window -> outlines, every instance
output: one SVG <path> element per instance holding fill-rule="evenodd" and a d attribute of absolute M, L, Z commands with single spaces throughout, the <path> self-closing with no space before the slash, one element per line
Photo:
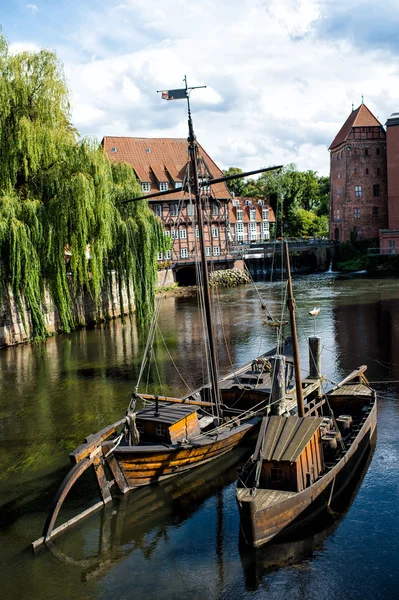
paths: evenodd
<path fill-rule="evenodd" d="M 360 208 L 354 208 L 354 215 L 353 213 L 354 218 L 360 218 Z"/>
<path fill-rule="evenodd" d="M 239 222 L 235 224 L 235 229 L 236 237 L 237 241 L 243 241 L 244 237 L 244 224 L 241 222 Z"/>
<path fill-rule="evenodd" d="M 396 240 L 388 240 L 388 253 L 391 254 L 395 254 L 396 252 Z"/>
<path fill-rule="evenodd" d="M 137 424 L 136 427 L 137 425 L 137 429 L 139 433 L 140 434 L 144 434 L 145 430 L 144 429 L 144 425 L 142 424 Z"/>
<path fill-rule="evenodd" d="M 111 152 L 116 153 L 117 152 L 117 148 L 116 147 L 112 147 L 111 150 Z"/>
<path fill-rule="evenodd" d="M 364 155 L 368 156 L 369 154 L 369 150 L 367 147 L 364 151 Z"/>
<path fill-rule="evenodd" d="M 240 204 L 239 200 L 235 199 L 232 200 L 232 205 L 235 206 L 239 206 Z"/>
<path fill-rule="evenodd" d="M 372 210 L 373 217 L 379 217 L 379 207 L 373 207 L 373 212 Z"/>
<path fill-rule="evenodd" d="M 200 228 L 196 227 L 195 234 L 196 238 L 199 238 L 199 229 Z"/>
<path fill-rule="evenodd" d="M 252 206 L 252 201 L 248 199 L 245 201 L 246 206 Z"/>
<path fill-rule="evenodd" d="M 256 209 L 250 209 L 250 219 L 251 221 L 255 221 L 256 223 Z"/>
<path fill-rule="evenodd" d="M 367 167 L 365 170 L 366 175 L 370 174 L 369 173 L 369 169 Z"/>
<path fill-rule="evenodd" d="M 151 183 L 149 182 L 142 182 L 141 187 L 143 192 L 150 192 L 151 190 Z"/>
<path fill-rule="evenodd" d="M 211 249 L 208 245 L 205 249 L 206 251 L 206 256 L 210 256 L 211 254 Z"/>
<path fill-rule="evenodd" d="M 170 250 L 168 251 L 164 254 L 164 258 L 167 260 L 171 259 L 171 252 Z"/>
<path fill-rule="evenodd" d="M 268 212 L 269 214 L 268 208 L 264 208 L 263 210 L 262 208 L 263 221 L 268 221 Z"/>
<path fill-rule="evenodd" d="M 194 204 L 190 202 L 188 203 L 187 204 L 187 216 L 193 216 L 194 214 Z"/>
<path fill-rule="evenodd" d="M 218 228 L 214 227 L 213 226 L 211 231 L 212 233 L 212 238 L 217 238 L 218 236 Z"/>
<path fill-rule="evenodd" d="M 163 216 L 162 215 L 162 204 L 154 204 L 153 207 L 154 213 L 159 217 Z"/>
<path fill-rule="evenodd" d="M 256 222 L 254 223 L 252 222 L 248 224 L 248 236 L 250 240 L 256 240 Z"/>
<path fill-rule="evenodd" d="M 340 217 L 340 211 L 338 208 L 336 212 L 337 214 L 337 219 L 341 218 Z"/>
<path fill-rule="evenodd" d="M 169 237 L 171 236 L 171 232 L 169 230 L 165 230 L 164 233 L 165 236 Z"/>
<path fill-rule="evenodd" d="M 157 423 L 156 426 L 156 435 L 159 436 L 165 436 L 166 430 L 166 428 L 164 424 L 162 423 Z"/>
<path fill-rule="evenodd" d="M 340 198 L 341 196 L 341 188 L 337 188 L 337 197 Z"/>
<path fill-rule="evenodd" d="M 170 206 L 170 215 L 173 216 L 178 216 L 178 207 L 177 203 L 172 203 L 168 206 Z"/>
<path fill-rule="evenodd" d="M 183 239 L 187 239 L 187 230 L 185 229 L 180 229 L 180 238 Z"/>
<path fill-rule="evenodd" d="M 175 189 L 181 189 L 182 187 L 182 182 L 175 182 L 174 185 Z"/>
<path fill-rule="evenodd" d="M 166 182 L 161 182 L 159 185 L 160 192 L 161 191 L 167 191 L 168 189 L 168 183 Z"/>
<path fill-rule="evenodd" d="M 373 195 L 376 196 L 380 196 L 381 194 L 380 186 L 379 184 L 375 184 L 374 186 L 373 184 Z"/>
<path fill-rule="evenodd" d="M 213 246 L 213 255 L 215 256 L 219 256 L 220 254 L 220 248 L 219 246 L 215 246 L 214 248 Z"/>
<path fill-rule="evenodd" d="M 163 255 L 162 253 L 158 253 L 157 256 L 157 260 L 163 260 Z"/>
<path fill-rule="evenodd" d="M 357 174 L 357 168 L 354 169 L 354 174 Z"/>
<path fill-rule="evenodd" d="M 213 203 L 212 206 L 212 214 L 213 216 L 217 216 L 219 213 L 219 208 L 217 204 Z"/>
<path fill-rule="evenodd" d="M 173 239 L 178 239 L 178 230 L 173 230 L 172 228 L 171 233 L 172 240 Z"/>
<path fill-rule="evenodd" d="M 269 231 L 269 223 L 267 222 L 263 222 L 261 225 L 261 230 L 262 238 L 266 240 L 269 239 L 270 236 Z"/>
<path fill-rule="evenodd" d="M 339 180 L 341 178 L 341 174 L 339 172 L 337 176 L 338 178 Z"/>
<path fill-rule="evenodd" d="M 379 155 L 380 153 L 380 149 L 378 148 L 376 148 L 376 155 Z"/>
<path fill-rule="evenodd" d="M 241 209 L 237 209 L 237 221 L 241 222 L 243 219 L 243 211 Z"/>
<path fill-rule="evenodd" d="M 283 469 L 281 468 L 271 468 L 271 482 L 274 483 L 282 483 L 283 481 Z"/>
<path fill-rule="evenodd" d="M 377 168 L 377 174 L 379 177 L 380 173 L 380 168 Z"/>
<path fill-rule="evenodd" d="M 361 197 L 362 195 L 362 190 L 361 185 L 355 185 L 355 197 Z"/>
<path fill-rule="evenodd" d="M 188 249 L 186 248 L 181 248 L 180 253 L 181 258 L 187 258 L 188 256 Z"/>
<path fill-rule="evenodd" d="M 263 206 L 264 205 L 264 201 L 262 200 L 258 200 L 258 204 L 259 206 Z"/>

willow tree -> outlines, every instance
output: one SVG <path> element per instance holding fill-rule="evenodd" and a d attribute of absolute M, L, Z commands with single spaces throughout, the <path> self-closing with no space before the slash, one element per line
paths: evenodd
<path fill-rule="evenodd" d="M 55 54 L 46 50 L 35 53 L 27 52 L 10 55 L 6 39 L 0 34 L 0 254 L 2 270 L 2 294 L 6 295 L 9 285 L 23 316 L 25 304 L 31 313 L 33 337 L 43 337 L 47 334 L 43 312 L 43 296 L 46 286 L 50 290 L 60 314 L 62 328 L 67 332 L 76 326 L 73 308 L 74 296 L 89 292 L 97 302 L 107 280 L 109 269 L 115 270 L 120 288 L 133 282 L 137 315 L 142 320 L 153 305 L 156 270 L 156 253 L 163 250 L 165 244 L 160 222 L 144 201 L 122 206 L 122 200 L 139 196 L 140 190 L 130 165 L 112 165 L 99 145 L 87 140 L 80 141 L 70 122 L 70 109 L 67 88 L 62 67 Z M 67 251 L 71 258 L 67 271 L 65 258 Z"/>

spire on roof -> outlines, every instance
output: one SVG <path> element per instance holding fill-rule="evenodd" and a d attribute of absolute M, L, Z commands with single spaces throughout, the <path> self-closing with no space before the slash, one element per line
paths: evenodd
<path fill-rule="evenodd" d="M 364 96 L 362 93 L 362 99 L 361 103 L 364 104 Z"/>
<path fill-rule="evenodd" d="M 355 109 L 354 108 L 354 103 L 352 103 L 352 113 Z"/>
<path fill-rule="evenodd" d="M 382 125 L 363 102 L 358 108 L 352 111 L 334 139 L 329 149 L 336 147 L 347 139 L 353 127 L 382 127 Z"/>

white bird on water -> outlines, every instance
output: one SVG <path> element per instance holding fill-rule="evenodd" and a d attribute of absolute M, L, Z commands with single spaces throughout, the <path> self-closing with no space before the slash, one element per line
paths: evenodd
<path fill-rule="evenodd" d="M 316 336 L 316 317 L 319 315 L 320 311 L 320 307 L 314 307 L 313 309 L 309 311 L 309 315 L 313 317 L 314 317 L 314 336 Z"/>

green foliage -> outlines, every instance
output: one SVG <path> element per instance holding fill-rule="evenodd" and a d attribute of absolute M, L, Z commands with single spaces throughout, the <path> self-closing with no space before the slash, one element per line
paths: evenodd
<path fill-rule="evenodd" d="M 131 166 L 123 164 L 111 164 L 99 144 L 86 140 L 78 142 L 70 121 L 68 93 L 61 65 L 54 53 L 44 50 L 37 53 L 24 52 L 16 55 L 9 54 L 6 39 L 0 34 L 0 203 L 0 248 L 3 276 L 2 294 L 9 283 L 22 314 L 23 300 L 30 311 L 34 337 L 41 338 L 46 335 L 46 326 L 42 309 L 44 286 L 49 286 L 60 314 L 62 327 L 67 332 L 76 326 L 72 309 L 74 296 L 87 291 L 97 301 L 107 279 L 108 269 L 115 269 L 121 290 L 122 283 L 133 282 L 138 317 L 142 320 L 153 305 L 156 276 L 156 252 L 167 249 L 160 222 L 144 201 L 122 206 L 121 201 L 141 194 Z M 71 256 L 66 270 L 66 250 Z"/>
<path fill-rule="evenodd" d="M 270 197 L 270 202 L 276 214 L 279 231 L 279 236 L 283 231 L 288 235 L 299 235 L 298 231 L 300 217 L 296 211 L 301 210 L 313 213 L 315 217 L 328 216 L 329 212 L 329 177 L 319 177 L 315 171 L 297 171 L 295 164 L 288 164 L 282 168 L 280 172 L 272 171 L 264 173 L 256 180 L 249 180 L 244 193 L 250 197 L 265 198 Z M 315 235 L 314 231 L 324 231 L 323 236 L 328 233 L 325 227 L 325 219 L 315 223 L 310 235 Z M 311 219 L 302 214 L 303 219 L 307 222 Z M 307 227 L 305 222 L 303 228 Z M 296 214 L 296 219 L 292 219 Z"/>
<path fill-rule="evenodd" d="M 245 178 L 242 178 L 226 182 L 227 187 L 232 194 L 237 197 L 245 196 L 246 182 Z M 223 171 L 224 176 L 239 174 L 243 173 L 242 169 L 235 167 L 231 167 L 228 169 Z"/>
<path fill-rule="evenodd" d="M 315 237 L 328 236 L 328 229 L 329 225 L 327 216 L 317 216 L 314 212 L 306 210 L 302 208 L 292 209 L 289 219 L 290 223 L 290 235 L 297 237 L 306 237 L 313 236 Z"/>

